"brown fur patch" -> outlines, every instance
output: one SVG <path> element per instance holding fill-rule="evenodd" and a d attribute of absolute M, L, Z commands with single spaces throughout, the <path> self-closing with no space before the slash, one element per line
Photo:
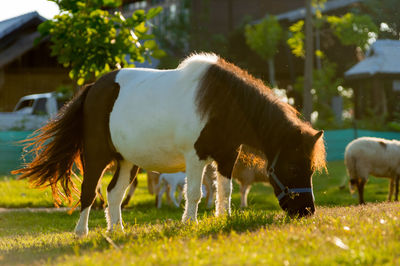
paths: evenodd
<path fill-rule="evenodd" d="M 96 83 L 84 86 L 72 100 L 60 110 L 57 117 L 35 132 L 36 137 L 28 138 L 26 147 L 34 157 L 33 161 L 27 164 L 24 168 L 14 171 L 13 174 L 22 174 L 19 178 L 27 178 L 37 187 L 48 185 L 52 187 L 53 197 L 57 206 L 60 202 L 60 195 L 72 202 L 71 191 L 79 193 L 72 181 L 71 177 L 74 164 L 83 169 L 84 175 L 82 186 L 81 202 L 83 207 L 91 204 L 96 194 L 95 190 L 99 179 L 104 169 L 110 161 L 119 157 L 112 144 L 108 124 L 109 116 L 119 91 L 119 85 L 115 83 L 115 76 L 119 72 L 115 71 L 101 77 Z M 60 183 L 64 194 L 59 190 L 58 183 Z"/>
<path fill-rule="evenodd" d="M 325 156 L 325 147 L 321 137 L 317 141 L 313 138 L 318 132 L 299 118 L 299 113 L 290 105 L 281 101 L 264 85 L 262 81 L 253 77 L 245 71 L 234 65 L 219 58 L 217 63 L 210 66 L 204 75 L 197 93 L 196 100 L 199 114 L 203 117 L 208 117 L 208 121 L 195 146 L 197 153 L 201 159 L 210 156 L 217 161 L 219 169 L 222 163 L 224 168 L 232 168 L 236 157 L 238 147 L 243 144 L 265 151 L 267 158 L 273 158 L 278 150 L 282 148 L 289 150 L 301 143 L 304 145 L 303 150 L 310 159 L 312 169 L 326 169 Z M 227 170 L 225 172 L 229 174 L 232 173 Z M 217 151 L 212 147 L 218 147 Z"/>

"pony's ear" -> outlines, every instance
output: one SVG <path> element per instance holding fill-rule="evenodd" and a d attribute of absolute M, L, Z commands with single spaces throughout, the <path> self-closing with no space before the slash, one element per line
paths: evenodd
<path fill-rule="evenodd" d="M 311 134 L 304 134 L 303 139 L 304 140 L 303 144 L 307 152 L 311 152 L 314 148 L 314 147 L 317 142 L 322 136 L 324 132 L 322 130 L 318 132 L 315 135 Z"/>
<path fill-rule="evenodd" d="M 314 144 L 319 140 L 317 139 L 321 138 L 324 132 L 322 129 L 321 131 L 317 132 L 313 137 L 313 141 L 314 139 L 313 144 Z"/>

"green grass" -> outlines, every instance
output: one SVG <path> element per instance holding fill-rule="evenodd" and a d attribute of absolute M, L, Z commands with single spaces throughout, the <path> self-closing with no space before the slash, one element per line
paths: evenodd
<path fill-rule="evenodd" d="M 164 205 L 160 210 L 154 208 L 154 197 L 148 194 L 144 175 L 139 176 L 139 186 L 129 208 L 123 212 L 126 232 L 106 233 L 106 223 L 103 210 L 93 210 L 90 215 L 89 224 L 90 232 L 87 238 L 77 239 L 72 232 L 79 215 L 76 210 L 71 216 L 64 212 L 34 212 L 24 211 L 0 213 L 0 265 L 26 264 L 95 265 L 128 265 L 132 264 L 149 265 L 182 265 L 213 264 L 236 265 L 248 264 L 281 265 L 345 265 L 400 264 L 400 205 L 396 203 L 386 203 L 388 181 L 384 179 L 371 178 L 366 186 L 365 200 L 370 203 L 364 206 L 356 206 L 357 200 L 349 194 L 343 162 L 330 162 L 329 167 L 329 175 L 324 174 L 315 176 L 313 180 L 317 207 L 317 212 L 313 217 L 295 220 L 288 219 L 280 209 L 270 187 L 262 185 L 255 185 L 249 195 L 249 208 L 240 211 L 240 197 L 235 184 L 232 203 L 233 209 L 233 216 L 215 218 L 212 210 L 207 210 L 202 202 L 199 209 L 199 223 L 183 224 L 179 221 L 183 210 Z M 0 207 L 52 207 L 51 194 L 49 190 L 37 190 L 29 188 L 26 181 L 18 181 L 10 177 L 0 177 Z M 105 187 L 110 179 L 108 175 L 102 183 Z M 339 188 L 346 183 L 345 189 Z"/>

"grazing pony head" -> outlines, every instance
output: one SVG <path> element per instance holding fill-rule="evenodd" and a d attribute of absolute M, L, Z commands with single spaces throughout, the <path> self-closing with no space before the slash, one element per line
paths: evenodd
<path fill-rule="evenodd" d="M 297 216 L 301 217 L 313 214 L 315 211 L 313 190 L 312 189 L 312 176 L 315 170 L 326 169 L 325 162 L 325 152 L 322 135 L 324 131 L 319 131 L 309 130 L 303 131 L 298 131 L 297 134 L 285 140 L 285 143 L 272 159 L 268 169 L 270 181 L 274 189 L 275 194 L 279 200 L 279 204 L 283 210 L 287 211 L 290 216 Z"/>
<path fill-rule="evenodd" d="M 208 119 L 204 136 L 211 136 L 215 139 L 213 144 L 208 146 L 218 146 L 218 150 L 214 154 L 206 149 L 199 153 L 204 159 L 208 155 L 214 158 L 217 162 L 220 173 L 230 176 L 230 156 L 229 151 L 235 150 L 242 144 L 252 147 L 263 152 L 268 160 L 268 169 L 270 180 L 281 207 L 291 215 L 297 215 L 302 216 L 314 213 L 315 209 L 311 178 L 315 170 L 326 169 L 325 162 L 325 149 L 322 136 L 324 132 L 313 129 L 310 125 L 299 118 L 299 114 L 292 106 L 279 100 L 261 80 L 257 79 L 238 67 L 219 58 L 216 63 L 210 66 L 202 79 L 200 88 L 197 95 L 197 102 L 199 111 L 203 118 Z"/>
<path fill-rule="evenodd" d="M 273 101 L 275 107 L 270 109 L 273 112 L 269 116 L 274 127 L 269 128 L 266 135 L 274 137 L 263 142 L 264 151 L 268 156 L 269 163 L 268 170 L 270 182 L 279 201 L 279 205 L 291 216 L 298 216 L 300 217 L 313 214 L 315 211 L 314 198 L 312 186 L 312 176 L 315 171 L 326 170 L 326 154 L 323 139 L 323 131 L 318 131 L 312 128 L 309 123 L 300 120 L 298 111 L 288 104 L 281 101 Z"/>

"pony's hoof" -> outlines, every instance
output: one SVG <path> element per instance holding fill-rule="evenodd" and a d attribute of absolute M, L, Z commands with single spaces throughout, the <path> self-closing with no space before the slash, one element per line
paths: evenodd
<path fill-rule="evenodd" d="M 195 218 L 188 216 L 183 216 L 182 218 L 182 222 L 185 223 L 191 223 L 195 222 L 193 223 L 198 223 L 197 218 L 193 217 Z"/>
<path fill-rule="evenodd" d="M 114 224 L 110 226 L 109 225 L 107 232 L 109 233 L 116 232 L 120 232 L 124 233 L 124 228 L 122 224 L 116 223 L 118 224 Z"/>
<path fill-rule="evenodd" d="M 74 232 L 75 232 L 75 235 L 79 238 L 86 237 L 88 234 L 88 228 L 80 229 L 76 228 Z"/>
<path fill-rule="evenodd" d="M 225 216 L 225 215 L 229 216 L 231 215 L 231 211 L 230 209 L 226 210 L 228 209 L 219 209 L 221 210 L 216 210 L 215 215 L 217 217 Z"/>

